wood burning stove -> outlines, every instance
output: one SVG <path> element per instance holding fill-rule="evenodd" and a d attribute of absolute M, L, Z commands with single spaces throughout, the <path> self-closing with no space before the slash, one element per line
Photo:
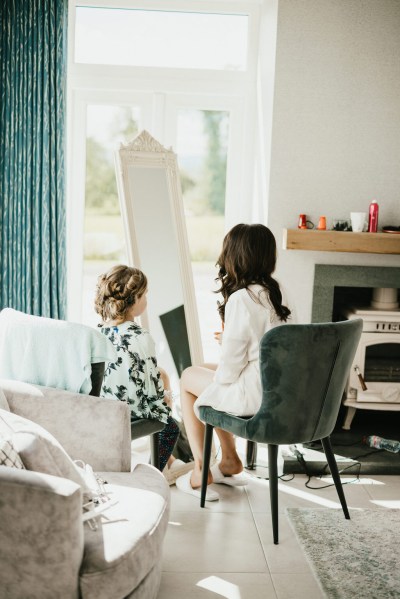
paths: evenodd
<path fill-rule="evenodd" d="M 350 429 L 351 423 L 357 409 L 384 410 L 400 411 L 400 311 L 397 299 L 397 289 L 374 289 L 371 306 L 366 308 L 355 308 L 347 313 L 347 318 L 362 318 L 364 322 L 361 338 L 351 369 L 345 393 L 344 405 L 348 407 L 343 428 Z"/>

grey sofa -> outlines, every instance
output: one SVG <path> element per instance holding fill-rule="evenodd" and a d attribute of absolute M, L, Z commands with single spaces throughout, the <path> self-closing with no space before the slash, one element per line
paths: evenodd
<path fill-rule="evenodd" d="M 82 489 L 76 482 L 58 476 L 4 466 L 0 466 L 0 595 L 9 599 L 51 598 L 114 599 L 130 598 L 151 599 L 157 596 L 160 582 L 163 540 L 167 529 L 170 504 L 169 484 L 158 470 L 148 464 L 138 464 L 131 473 L 130 421 L 128 405 L 120 402 L 12 381 L 1 380 L 0 384 L 7 401 L 0 413 L 5 423 L 17 415 L 39 424 L 55 437 L 73 460 L 80 459 L 87 463 L 107 481 L 106 488 L 116 503 L 95 520 L 99 525 L 95 531 L 82 521 Z"/>

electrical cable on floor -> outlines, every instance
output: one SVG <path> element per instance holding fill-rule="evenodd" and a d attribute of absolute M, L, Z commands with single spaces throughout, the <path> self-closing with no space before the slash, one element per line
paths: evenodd
<path fill-rule="evenodd" d="M 358 441 L 351 443 L 347 444 L 341 443 L 334 443 L 333 445 L 336 447 L 350 447 L 355 446 L 360 444 L 360 443 L 359 439 Z"/>
<path fill-rule="evenodd" d="M 387 451 L 384 449 L 375 449 L 373 450 L 368 452 L 351 458 L 349 459 L 357 460 L 361 459 L 370 455 L 376 454 L 378 452 L 382 452 Z"/>
<path fill-rule="evenodd" d="M 310 486 L 310 482 L 313 477 L 322 480 L 322 477 L 327 475 L 328 464 L 325 465 L 319 474 L 314 474 L 310 473 L 303 455 L 295 445 L 294 453 L 305 474 L 308 477 L 305 483 L 305 487 L 311 490 L 319 490 L 335 486 L 335 483 L 331 483 L 321 486 Z M 375 449 L 371 451 L 348 459 L 353 460 L 355 463 L 349 465 L 339 470 L 339 475 L 352 468 L 358 468 L 354 479 L 347 481 L 341 481 L 342 485 L 351 484 L 360 480 L 360 478 L 362 463 L 358 460 L 373 454 L 384 451 L 383 449 Z M 245 467 L 245 469 L 249 474 L 255 478 L 268 481 L 270 477 L 266 477 L 251 473 L 251 470 L 258 468 L 268 468 L 268 465 L 258 464 L 254 464 L 251 469 Z M 289 473 L 278 476 L 278 479 L 284 482 L 291 482 L 295 477 L 295 473 Z M 348 444 L 335 444 L 335 446 L 348 447 L 360 444 L 358 440 L 354 443 Z M 305 447 L 312 444 L 304 444 Z M 313 447 L 309 447 L 310 449 L 314 449 Z M 321 447 L 322 449 L 322 443 L 320 443 Z"/>
<path fill-rule="evenodd" d="M 377 452 L 381 452 L 385 451 L 384 449 L 376 448 L 373 449 L 373 450 L 366 453 L 360 454 L 357 456 L 352 457 L 352 456 L 348 457 L 348 459 L 355 460 L 357 460 L 370 455 L 376 454 Z M 356 445 L 360 445 L 360 440 L 356 441 L 356 442 L 348 444 L 343 444 L 335 443 L 334 446 L 337 447 L 351 447 Z M 317 442 L 311 442 L 313 443 L 303 444 L 303 446 L 310 449 L 315 450 L 315 447 L 313 447 L 313 444 Z M 318 446 L 322 449 L 322 443 L 318 442 Z"/>
<path fill-rule="evenodd" d="M 338 471 L 340 475 L 347 470 L 351 468 L 358 467 L 358 471 L 355 476 L 352 480 L 345 481 L 341 481 L 342 486 L 353 483 L 360 480 L 361 464 L 359 461 L 346 467 Z M 308 484 L 312 476 L 321 480 L 322 480 L 322 476 L 326 476 L 327 472 L 326 471 L 318 475 L 313 475 L 306 481 L 305 486 L 312 490 L 317 490 L 335 486 L 335 484 L 331 483 L 323 486 L 313 487 Z M 324 466 L 324 470 L 327 470 L 328 465 Z"/>
<path fill-rule="evenodd" d="M 305 483 L 305 487 L 311 490 L 319 490 L 335 486 L 335 483 L 331 483 L 321 486 L 311 486 L 310 482 L 313 477 L 322 480 L 322 477 L 327 475 L 328 464 L 325 465 L 319 474 L 314 474 L 310 473 L 303 455 L 295 445 L 294 453 L 305 474 L 308 477 Z M 369 452 L 352 457 L 347 458 L 355 462 L 339 470 L 339 474 L 341 474 L 352 468 L 358 468 L 358 470 L 355 474 L 355 478 L 347 481 L 341 481 L 343 485 L 355 483 L 355 482 L 360 480 L 361 470 L 362 464 L 359 460 L 370 455 L 385 451 L 385 450 L 376 448 Z M 295 478 L 295 474 L 283 474 L 277 478 L 284 482 L 290 482 Z M 359 445 L 360 441 L 349 444 L 335 444 L 336 447 L 349 447 Z M 269 480 L 269 478 L 254 474 L 253 477 L 264 480 Z M 268 468 L 268 466 L 256 464 L 252 468 Z M 310 442 L 310 444 L 303 444 L 306 447 L 311 445 L 310 449 L 315 449 Z M 322 450 L 322 444 L 320 441 L 319 443 Z M 283 478 L 288 476 L 292 478 Z M 244 468 L 248 471 L 250 469 Z"/>
<path fill-rule="evenodd" d="M 360 440 L 358 440 L 352 443 L 347 444 L 343 443 L 333 443 L 332 441 L 332 445 L 334 445 L 336 447 L 350 447 L 361 444 L 360 443 Z"/>
<path fill-rule="evenodd" d="M 268 466 L 264 464 L 254 464 L 252 468 L 251 469 L 246 467 L 245 468 L 245 469 L 248 473 L 249 474 L 255 478 L 262 480 L 269 480 L 269 477 L 265 477 L 260 475 L 254 474 L 252 474 L 252 470 L 257 468 L 263 468 L 268 469 Z M 283 474 L 279 476 L 278 475 L 278 479 L 283 481 L 284 482 L 288 482 L 292 481 L 295 477 L 295 474 Z M 283 477 L 288 477 L 286 476 L 290 476 L 290 478 L 285 478 Z"/>
<path fill-rule="evenodd" d="M 312 477 L 318 478 L 319 476 L 320 479 L 327 474 L 328 463 L 325 465 L 321 473 L 316 475 L 309 472 L 306 461 L 302 453 L 296 448 L 294 452 L 298 461 L 302 467 L 305 473 L 308 478 L 305 483 L 305 487 L 311 490 L 317 490 L 324 489 L 330 487 L 335 486 L 335 483 L 331 483 L 323 486 L 314 487 L 309 484 Z M 358 471 L 355 478 L 349 481 L 342 481 L 342 485 L 349 484 L 353 483 L 359 479 L 361 468 L 361 463 L 357 462 L 356 464 L 352 464 L 338 471 L 340 474 L 353 467 L 358 467 Z"/>
<path fill-rule="evenodd" d="M 295 474 L 284 474 L 278 477 L 278 478 L 284 482 L 288 482 L 292 481 L 295 477 Z M 291 476 L 291 478 L 282 478 L 285 476 Z"/>

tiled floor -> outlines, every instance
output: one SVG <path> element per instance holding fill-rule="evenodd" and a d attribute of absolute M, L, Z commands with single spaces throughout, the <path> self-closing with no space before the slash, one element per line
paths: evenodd
<path fill-rule="evenodd" d="M 311 490 L 305 487 L 306 475 L 297 475 L 289 482 L 281 482 L 279 486 L 280 520 L 280 542 L 279 546 L 273 545 L 268 482 L 249 475 L 249 485 L 245 488 L 233 488 L 222 485 L 213 485 L 220 495 L 220 501 L 211 503 L 206 501 L 206 509 L 200 509 L 198 499 L 180 492 L 175 486 L 171 487 L 171 510 L 170 521 L 164 547 L 163 574 L 158 599 L 320 599 L 324 597 L 289 524 L 285 511 L 285 507 L 321 507 L 336 508 L 340 507 L 334 486 L 318 490 Z M 349 508 L 374 509 L 400 508 L 400 476 L 373 476 L 365 477 L 361 475 L 360 481 L 346 484 L 344 488 Z M 328 482 L 313 478 L 311 482 L 312 486 L 324 486 Z M 343 477 L 342 481 L 354 481 L 354 477 Z M 266 472 L 263 468 L 258 472 L 264 476 Z M 356 590 L 352 599 L 357 597 Z"/>

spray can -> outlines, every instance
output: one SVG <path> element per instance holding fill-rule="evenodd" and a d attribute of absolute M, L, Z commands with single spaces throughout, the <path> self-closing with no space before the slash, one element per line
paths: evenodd
<path fill-rule="evenodd" d="M 373 200 L 370 205 L 369 210 L 369 217 L 368 232 L 377 232 L 378 228 L 378 220 L 379 206 L 376 200 Z"/>

